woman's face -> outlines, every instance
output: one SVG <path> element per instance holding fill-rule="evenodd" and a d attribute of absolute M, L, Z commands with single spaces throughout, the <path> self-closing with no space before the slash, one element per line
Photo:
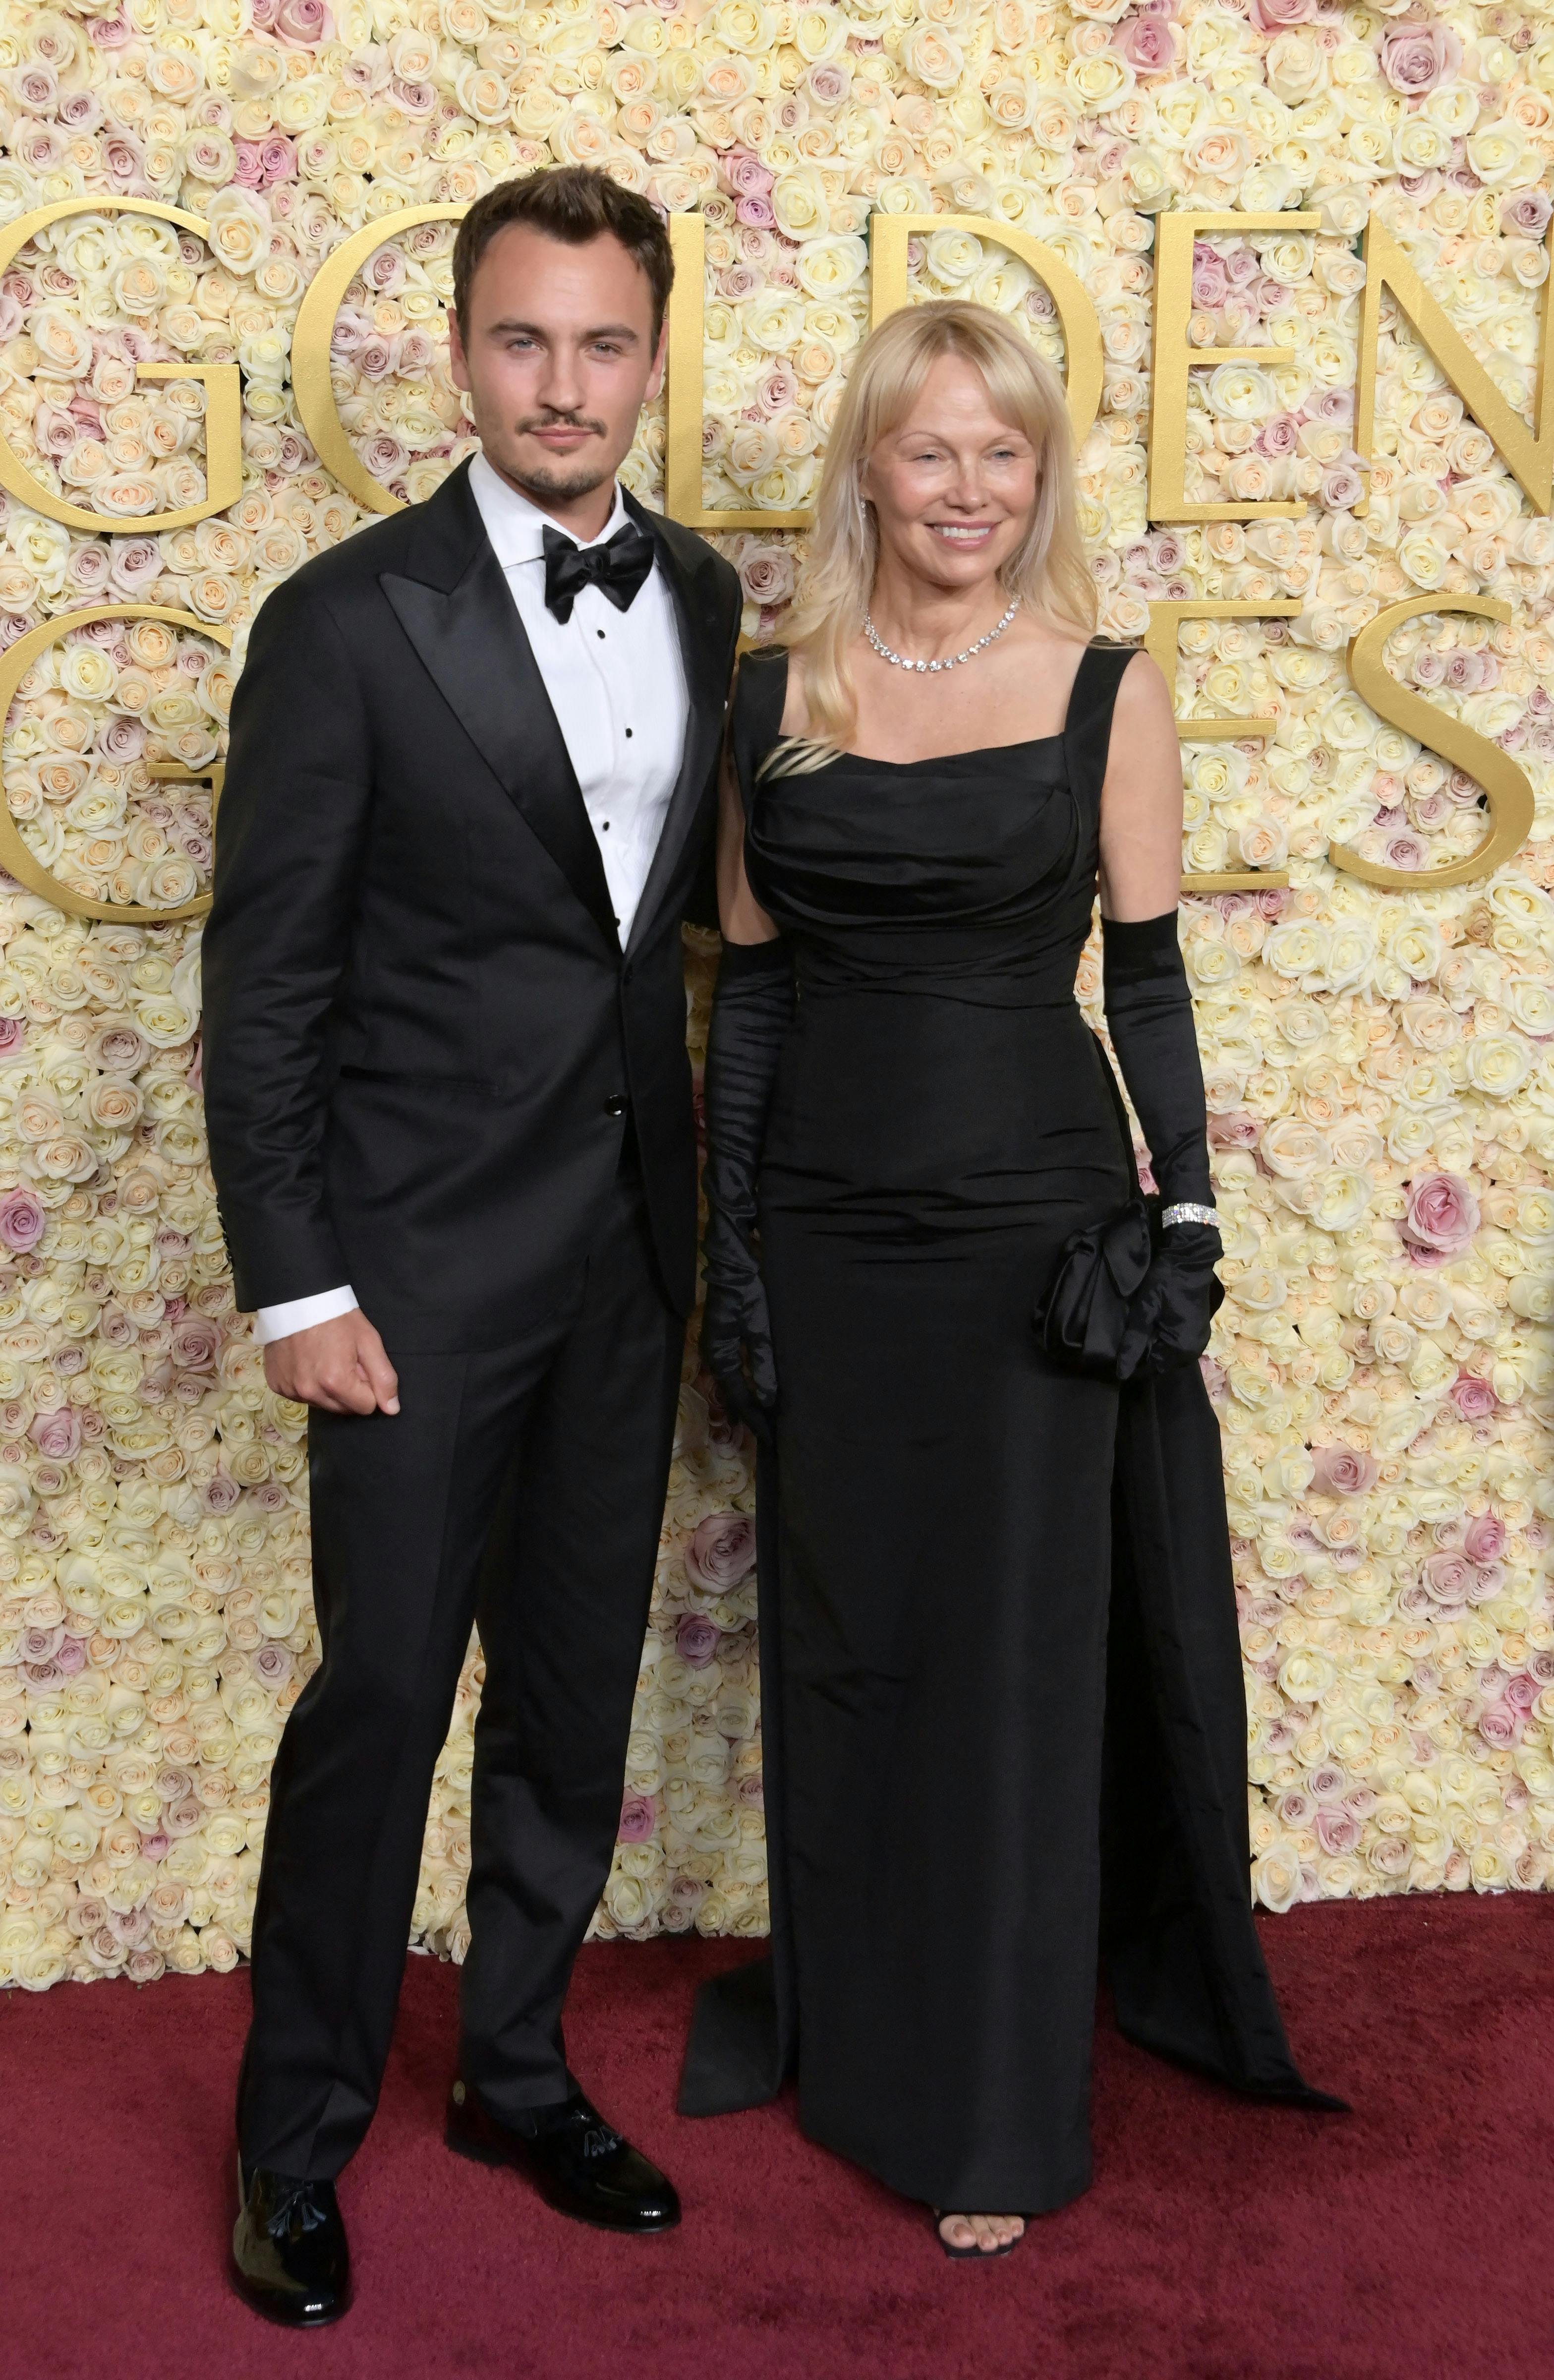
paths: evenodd
<path fill-rule="evenodd" d="M 998 416 L 979 371 L 962 357 L 939 358 L 904 420 L 881 437 L 866 462 L 862 491 L 874 508 L 882 553 L 909 573 L 948 591 L 971 589 L 990 578 L 1019 545 L 1030 519 L 1038 491 L 1037 456 L 1027 437 Z"/>

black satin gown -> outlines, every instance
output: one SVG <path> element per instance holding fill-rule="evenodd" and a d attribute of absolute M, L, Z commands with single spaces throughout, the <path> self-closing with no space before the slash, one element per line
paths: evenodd
<path fill-rule="evenodd" d="M 732 720 L 751 889 L 792 944 L 799 1002 L 778 1075 L 760 1180 L 761 1246 L 780 1388 L 775 1451 L 759 1479 L 761 1657 L 774 1955 L 703 1990 L 687 2055 L 681 2109 L 711 2114 L 769 2098 L 795 2066 L 803 2129 L 908 2195 L 948 2208 L 1038 2212 L 1068 2201 L 1089 2181 L 1088 2077 L 1098 1953 L 1103 1932 L 1123 2022 L 1139 2039 L 1246 2087 L 1302 2097 L 1249 1913 L 1243 1694 L 1216 1425 L 1196 1366 L 1138 1390 L 1057 1370 L 1038 1346 L 1031 1313 L 1070 1234 L 1123 1207 L 1135 1180 L 1124 1119 L 1106 1059 L 1073 996 L 1097 889 L 1099 792 L 1124 648 L 1092 646 L 1081 662 L 1062 735 L 910 764 L 841 757 L 814 773 L 758 778 L 784 705 L 785 654 L 746 657 Z"/>

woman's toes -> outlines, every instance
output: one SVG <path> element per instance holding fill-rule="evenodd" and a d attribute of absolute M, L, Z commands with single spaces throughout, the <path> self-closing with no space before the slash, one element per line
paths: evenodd
<path fill-rule="evenodd" d="M 965 2249 L 975 2247 L 984 2252 L 992 2252 L 1021 2238 L 1025 2228 L 1025 2219 L 1019 2216 L 945 2215 L 940 2221 L 941 2235 L 950 2246 Z"/>

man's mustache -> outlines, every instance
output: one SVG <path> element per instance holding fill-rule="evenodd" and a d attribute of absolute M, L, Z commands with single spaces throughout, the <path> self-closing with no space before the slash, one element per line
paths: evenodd
<path fill-rule="evenodd" d="M 541 414 L 521 418 L 516 426 L 519 434 L 561 427 L 584 430 L 599 435 L 608 435 L 606 426 L 602 421 L 574 412 L 549 409 Z"/>

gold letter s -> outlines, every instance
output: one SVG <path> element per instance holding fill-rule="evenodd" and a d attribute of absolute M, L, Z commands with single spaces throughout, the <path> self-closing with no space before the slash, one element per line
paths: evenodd
<path fill-rule="evenodd" d="M 1380 888 L 1416 891 L 1462 885 L 1482 878 L 1511 859 L 1525 841 L 1534 821 L 1535 797 L 1531 782 L 1512 758 L 1498 746 L 1400 685 L 1384 667 L 1383 652 L 1388 637 L 1403 622 L 1421 613 L 1456 612 L 1508 622 L 1512 607 L 1493 598 L 1440 592 L 1410 598 L 1383 611 L 1350 641 L 1347 667 L 1355 690 L 1379 717 L 1436 752 L 1483 785 L 1488 801 L 1491 832 L 1475 851 L 1443 867 L 1408 871 L 1372 862 L 1350 847 L 1329 843 L 1328 856 L 1335 867 Z"/>

